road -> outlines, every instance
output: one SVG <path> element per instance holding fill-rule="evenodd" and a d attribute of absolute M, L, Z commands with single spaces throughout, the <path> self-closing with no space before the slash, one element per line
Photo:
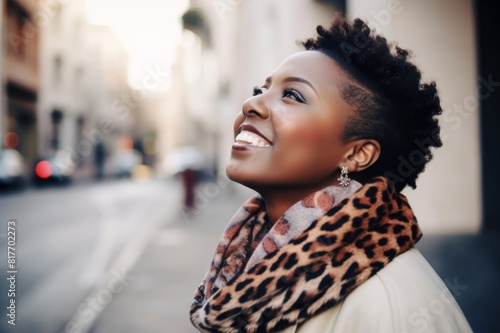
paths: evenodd
<path fill-rule="evenodd" d="M 84 305 L 89 294 L 112 277 L 123 276 L 137 258 L 148 240 L 148 236 L 162 223 L 166 223 L 172 211 L 179 208 L 179 187 L 171 180 L 136 182 L 129 180 L 115 180 L 98 183 L 79 184 L 62 188 L 27 189 L 23 192 L 0 196 L 0 277 L 1 332 L 52 333 L 67 331 L 66 325 Z M 7 324 L 6 308 L 9 300 L 7 296 L 7 222 L 11 219 L 16 220 L 16 327 Z M 102 293 L 101 301 L 110 294 Z"/>

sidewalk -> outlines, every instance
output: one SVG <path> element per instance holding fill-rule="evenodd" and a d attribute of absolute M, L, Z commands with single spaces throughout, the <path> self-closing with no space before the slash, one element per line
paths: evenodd
<path fill-rule="evenodd" d="M 228 221 L 245 200 L 252 195 L 252 192 L 234 188 L 230 185 L 217 189 L 217 185 L 208 183 L 200 185 L 203 192 L 203 186 L 212 186 L 206 188 L 207 192 L 216 193 L 209 198 L 205 197 L 197 213 L 190 217 L 185 216 L 180 210 L 173 212 L 172 217 L 153 237 L 139 260 L 128 274 L 133 279 L 122 292 L 115 295 L 96 321 L 90 333 L 137 333 L 141 332 L 154 333 L 196 333 L 189 320 L 189 309 L 193 294 L 208 268 L 214 251 L 220 236 Z"/>

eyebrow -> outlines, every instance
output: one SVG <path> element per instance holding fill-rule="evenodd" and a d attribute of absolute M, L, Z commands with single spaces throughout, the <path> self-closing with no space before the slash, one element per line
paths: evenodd
<path fill-rule="evenodd" d="M 319 96 L 316 90 L 312 84 L 308 81 L 302 78 L 298 77 L 287 77 L 281 82 L 298 82 L 303 83 L 311 87 L 311 88 L 316 94 L 319 98 Z M 272 78 L 271 77 L 267 77 L 265 81 L 266 83 L 271 84 L 272 80 Z"/>

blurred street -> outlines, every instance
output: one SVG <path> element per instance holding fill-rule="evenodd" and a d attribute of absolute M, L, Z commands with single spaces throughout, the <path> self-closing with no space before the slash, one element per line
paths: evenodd
<path fill-rule="evenodd" d="M 140 250 L 141 242 L 146 240 L 145 235 L 158 220 L 162 221 L 177 208 L 178 192 L 177 185 L 172 181 L 154 181 L 142 183 L 125 180 L 113 180 L 100 183 L 81 184 L 65 188 L 51 188 L 31 189 L 21 193 L 5 194 L 0 197 L 2 258 L 7 258 L 5 241 L 8 219 L 14 219 L 17 223 L 17 288 L 16 301 L 18 305 L 18 320 L 15 330 L 2 319 L 2 324 L 9 327 L 12 332 L 24 332 L 51 333 L 58 332 L 69 319 L 79 304 L 119 258 L 123 250 L 132 243 L 136 252 Z M 133 263 L 134 256 L 130 255 L 115 268 L 119 273 Z M 1 279 L 2 295 L 7 295 L 6 280 Z M 6 298 L 1 298 L 2 315 L 5 319 Z M 6 260 L 2 260 L 0 267 L 5 274 L 6 268 Z"/>
<path fill-rule="evenodd" d="M 128 333 L 145 332 L 192 333 L 197 332 L 189 321 L 189 308 L 193 294 L 209 266 L 217 242 L 229 220 L 245 199 L 253 194 L 248 190 L 236 190 L 230 186 L 226 187 L 220 186 L 216 196 L 203 198 L 204 205 L 199 207 L 191 217 L 177 213 L 172 216 L 170 222 L 164 225 L 151 240 L 147 249 L 130 273 L 133 280 L 123 293 L 118 294 L 97 320 L 91 333 L 106 333 L 119 332 Z M 204 193 L 203 187 L 214 185 L 209 183 L 202 185 L 198 193 Z"/>

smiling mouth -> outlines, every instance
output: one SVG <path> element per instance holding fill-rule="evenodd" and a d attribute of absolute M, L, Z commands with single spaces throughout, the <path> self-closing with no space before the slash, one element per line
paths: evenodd
<path fill-rule="evenodd" d="M 269 142 L 257 134 L 249 131 L 243 130 L 237 135 L 235 139 L 235 143 L 245 145 L 249 145 L 257 147 L 270 147 L 271 145 Z"/>

